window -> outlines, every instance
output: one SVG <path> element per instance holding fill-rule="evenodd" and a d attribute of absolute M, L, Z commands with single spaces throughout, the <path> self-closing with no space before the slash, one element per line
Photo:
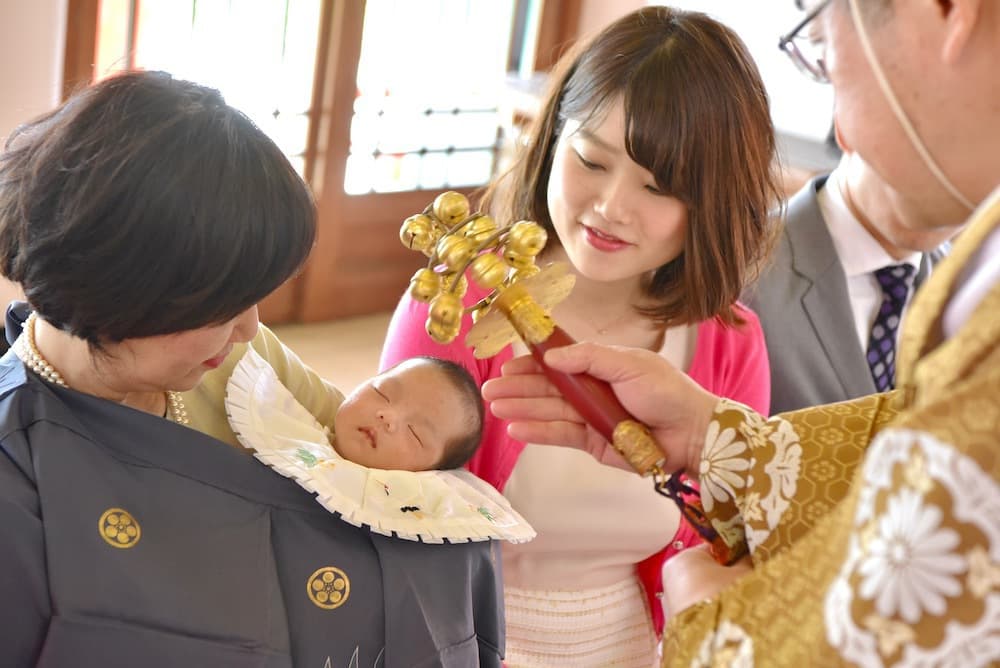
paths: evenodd
<path fill-rule="evenodd" d="M 104 0 L 100 4 L 95 76 L 99 79 L 126 68 L 167 71 L 176 77 L 187 79 L 219 89 L 228 103 L 244 112 L 283 149 L 302 174 L 304 170 L 322 0 Z"/>
<path fill-rule="evenodd" d="M 515 0 L 370 0 L 365 5 L 364 26 L 344 188 L 350 194 L 474 186 L 486 183 L 494 172 L 500 121 L 498 107 L 507 62 Z M 126 68 L 157 69 L 219 89 L 229 103 L 242 110 L 280 145 L 302 174 L 305 167 L 322 0 L 101 0 L 99 11 L 99 34 L 95 67 L 98 80 Z"/>
<path fill-rule="evenodd" d="M 371 0 L 367 1 L 350 136 L 350 147 L 344 187 L 348 194 L 452 188 L 485 184 L 493 174 L 500 122 L 498 109 L 506 66 L 514 4 L 513 0 Z"/>
<path fill-rule="evenodd" d="M 779 35 L 801 17 L 802 13 L 791 0 L 783 0 L 768 8 L 767 12 L 760 12 L 760 3 L 740 2 L 721 3 L 716 0 L 673 0 L 668 4 L 685 9 L 705 12 L 736 30 L 746 44 L 759 68 L 770 98 L 772 116 L 785 160 L 796 165 L 819 171 L 828 170 L 836 164 L 836 158 L 828 153 L 825 142 L 832 123 L 833 91 L 831 86 L 811 82 L 800 74 L 777 47 Z"/>
<path fill-rule="evenodd" d="M 316 321 L 392 308 L 422 258 L 398 244 L 399 222 L 427 205 L 441 189 L 471 190 L 489 181 L 496 169 L 506 70 L 518 71 L 523 78 L 548 68 L 557 52 L 574 38 L 582 0 L 250 0 L 67 0 L 68 22 L 64 91 L 125 68 L 154 68 L 218 88 L 230 103 L 246 112 L 283 148 L 311 186 L 317 199 L 319 235 L 311 258 L 303 272 L 263 302 L 260 315 L 265 322 Z"/>

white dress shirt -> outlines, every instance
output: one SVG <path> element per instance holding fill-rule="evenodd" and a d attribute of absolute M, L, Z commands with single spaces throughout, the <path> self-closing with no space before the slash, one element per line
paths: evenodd
<path fill-rule="evenodd" d="M 863 351 L 867 349 L 870 331 L 882 302 L 883 292 L 874 274 L 876 270 L 889 265 L 909 264 L 914 267 L 914 277 L 921 266 L 922 253 L 916 252 L 900 261 L 892 257 L 852 213 L 845 200 L 838 168 L 831 173 L 823 188 L 817 193 L 817 200 L 847 280 L 847 287 L 857 335 Z M 914 292 L 912 281 L 901 319 L 905 319 L 907 309 Z"/>

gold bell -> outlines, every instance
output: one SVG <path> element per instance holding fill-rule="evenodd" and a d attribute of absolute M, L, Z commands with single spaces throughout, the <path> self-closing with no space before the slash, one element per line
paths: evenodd
<path fill-rule="evenodd" d="M 476 250 L 475 244 L 470 240 L 462 236 L 446 235 L 438 242 L 437 249 L 438 257 L 445 263 L 451 272 L 455 272 L 463 270 L 466 264 L 475 256 Z"/>
<path fill-rule="evenodd" d="M 534 263 L 534 256 L 529 255 L 525 255 L 515 250 L 505 247 L 503 255 L 505 263 L 517 270 L 521 270 L 533 265 Z"/>
<path fill-rule="evenodd" d="M 506 248 L 518 254 L 533 257 L 537 255 L 545 246 L 547 239 L 547 232 L 535 222 L 523 220 L 511 225 L 506 241 Z"/>
<path fill-rule="evenodd" d="M 424 327 L 428 334 L 437 342 L 441 344 L 448 344 L 455 340 L 459 333 L 460 329 L 459 324 L 448 326 L 438 322 L 434 322 L 429 317 Z"/>
<path fill-rule="evenodd" d="M 468 199 L 460 193 L 453 191 L 447 191 L 437 196 L 433 202 L 432 209 L 435 216 L 450 228 L 468 217 L 470 208 Z"/>
<path fill-rule="evenodd" d="M 441 286 L 441 280 L 438 274 L 428 268 L 422 268 L 417 271 L 410 280 L 410 295 L 414 300 L 422 302 L 429 302 L 440 292 Z"/>
<path fill-rule="evenodd" d="M 471 264 L 470 269 L 473 279 L 481 286 L 488 289 L 492 289 L 500 285 L 507 276 L 508 266 L 498 257 L 492 253 L 485 253 L 475 258 Z"/>
<path fill-rule="evenodd" d="M 454 294 L 449 292 L 442 292 L 434 298 L 431 302 L 428 316 L 431 321 L 449 327 L 456 326 L 460 324 L 463 311 L 462 303 L 460 298 Z"/>
<path fill-rule="evenodd" d="M 433 222 L 430 217 L 424 214 L 417 214 L 407 218 L 403 223 L 400 230 L 400 239 L 405 247 L 416 250 L 425 251 L 433 246 Z"/>
<path fill-rule="evenodd" d="M 480 215 L 469 221 L 463 228 L 463 234 L 477 245 L 484 242 L 497 231 L 497 226 L 495 221 L 491 216 L 485 215 Z"/>

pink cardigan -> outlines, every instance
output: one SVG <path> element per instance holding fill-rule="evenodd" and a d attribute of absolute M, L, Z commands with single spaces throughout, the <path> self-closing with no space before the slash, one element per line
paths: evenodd
<path fill-rule="evenodd" d="M 770 400 L 770 376 L 764 337 L 756 315 L 738 303 L 735 307 L 746 323 L 739 327 L 725 327 L 714 319 L 700 323 L 697 330 L 697 340 L 689 375 L 707 390 L 743 403 L 763 414 L 767 414 Z M 402 360 L 419 355 L 427 355 L 453 360 L 468 369 L 479 385 L 499 375 L 502 365 L 513 356 L 510 345 L 490 359 L 477 359 L 462 342 L 472 324 L 470 315 L 464 316 L 460 334 L 452 344 L 442 345 L 432 340 L 424 329 L 428 306 L 405 295 L 397 306 L 389 326 L 379 368 L 384 369 Z M 481 446 L 468 465 L 469 470 L 502 491 L 525 444 L 510 438 L 506 432 L 506 422 L 494 417 L 487 410 Z M 683 519 L 677 532 L 658 553 L 637 564 L 637 571 L 646 592 L 655 628 L 659 635 L 663 626 L 662 608 L 658 600 L 662 587 L 661 571 L 663 563 L 680 550 L 698 543 L 702 539 Z M 471 284 L 464 300 L 466 307 L 479 300 L 486 293 Z"/>

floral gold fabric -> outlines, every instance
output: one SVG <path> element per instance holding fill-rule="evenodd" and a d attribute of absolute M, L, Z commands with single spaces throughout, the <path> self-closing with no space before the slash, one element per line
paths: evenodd
<path fill-rule="evenodd" d="M 982 208 L 914 301 L 901 338 L 897 392 L 788 413 L 768 420 L 741 405 L 721 400 L 709 429 L 699 473 L 703 505 L 716 529 L 731 546 L 747 545 L 755 570 L 714 598 L 687 609 L 672 620 L 665 633 L 663 666 L 977 666 L 1000 660 L 1000 336 L 1000 286 L 994 286 L 956 336 L 944 341 L 939 322 L 964 267 L 985 239 L 1000 223 L 1000 190 Z"/>

